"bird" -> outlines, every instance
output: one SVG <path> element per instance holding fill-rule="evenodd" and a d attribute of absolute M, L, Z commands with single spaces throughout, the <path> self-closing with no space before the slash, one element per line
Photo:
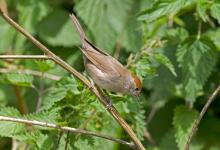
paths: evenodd
<path fill-rule="evenodd" d="M 83 55 L 85 69 L 89 76 L 96 85 L 102 89 L 112 92 L 130 95 L 133 96 L 139 96 L 140 93 L 142 88 L 142 84 L 140 78 L 136 75 L 132 73 L 125 67 L 116 59 L 104 51 L 98 48 L 89 41 L 84 31 L 77 18 L 74 14 L 70 14 L 70 17 L 75 27 L 79 34 L 82 47 L 80 49 Z"/>

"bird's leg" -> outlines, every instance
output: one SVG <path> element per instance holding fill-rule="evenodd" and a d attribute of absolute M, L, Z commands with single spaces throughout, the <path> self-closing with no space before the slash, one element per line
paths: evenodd
<path fill-rule="evenodd" d="M 95 85 L 94 81 L 90 78 L 88 76 L 89 82 L 90 80 L 90 85 L 88 86 L 89 90 L 93 89 Z"/>

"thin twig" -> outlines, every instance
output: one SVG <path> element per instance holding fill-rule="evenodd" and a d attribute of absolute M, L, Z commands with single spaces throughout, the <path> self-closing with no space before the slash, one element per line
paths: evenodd
<path fill-rule="evenodd" d="M 44 83 L 42 79 L 43 79 L 44 72 L 41 72 L 40 83 L 39 82 L 40 86 L 39 84 L 38 96 L 36 108 L 36 112 L 38 112 L 40 109 L 41 105 L 44 92 Z"/>
<path fill-rule="evenodd" d="M 198 23 L 198 28 L 197 39 L 200 39 L 202 30 L 202 22 L 201 19 Z"/>
<path fill-rule="evenodd" d="M 20 70 L 14 70 L 6 68 L 0 68 L 0 73 L 15 73 L 26 74 L 35 76 L 40 77 L 42 76 L 44 78 L 47 78 L 48 79 L 57 81 L 61 79 L 61 77 L 59 76 L 47 73 L 44 73 L 43 76 L 42 75 L 42 72 L 37 71 L 28 69 Z"/>
<path fill-rule="evenodd" d="M 11 150 L 17 150 L 18 148 L 18 143 L 16 139 L 14 137 L 12 140 L 12 145 Z"/>
<path fill-rule="evenodd" d="M 119 143 L 130 147 L 133 148 L 135 147 L 135 145 L 131 143 L 115 138 L 111 137 L 112 136 L 103 135 L 99 133 L 94 132 L 81 129 L 79 129 L 71 127 L 65 126 L 61 126 L 51 123 L 43 122 L 34 120 L 30 120 L 18 118 L 10 117 L 0 116 L 0 121 L 7 121 L 19 123 L 31 125 L 33 125 L 45 127 L 61 130 L 59 131 L 68 131 L 74 133 L 78 133 L 86 135 L 99 137 L 105 139 Z"/>
<path fill-rule="evenodd" d="M 185 150 L 189 150 L 189 147 L 191 143 L 192 139 L 198 128 L 198 126 L 201 120 L 206 112 L 210 105 L 213 101 L 216 96 L 220 93 L 220 85 L 219 85 L 208 99 L 205 105 L 202 109 L 199 115 L 199 116 L 195 122 L 194 121 L 193 127 L 188 137 L 188 138 L 187 142 L 185 146 Z"/>
<path fill-rule="evenodd" d="M 65 150 L 68 150 L 69 137 L 70 133 L 68 130 L 66 137 L 65 148 Z"/>
<path fill-rule="evenodd" d="M 51 58 L 45 55 L 0 55 L 0 59 L 51 59 Z"/>
<path fill-rule="evenodd" d="M 157 107 L 153 106 L 152 106 L 149 114 L 147 118 L 147 124 L 149 124 L 155 115 L 158 109 Z"/>
<path fill-rule="evenodd" d="M 84 83 L 87 87 L 91 87 L 91 85 L 89 81 L 80 73 L 73 68 L 68 64 L 56 55 L 46 47 L 42 44 L 30 34 L 21 27 L 15 22 L 6 14 L 0 10 L 0 12 L 2 16 L 7 22 L 21 33 L 28 39 L 33 43 L 39 48 L 49 57 L 55 62 L 61 66 L 66 70 L 68 71 Z M 129 135 L 135 144 L 136 145 L 136 149 L 143 150 L 145 150 L 145 148 L 137 137 L 137 136 L 131 128 L 125 121 L 121 116 L 114 106 L 112 106 L 111 109 L 107 109 L 115 119 L 121 126 Z M 97 87 L 92 86 L 90 89 L 96 96 L 103 105 L 107 108 L 108 106 L 108 104 L 105 97 L 104 97 L 103 93 L 99 92 Z"/>
<path fill-rule="evenodd" d="M 146 129 L 144 132 L 144 137 L 150 142 L 152 146 L 156 146 L 156 143 L 149 131 Z"/>
<path fill-rule="evenodd" d="M 63 135 L 63 131 L 60 131 L 57 141 L 54 147 L 54 150 L 58 150 L 61 139 Z"/>
<path fill-rule="evenodd" d="M 13 85 L 14 89 L 16 97 L 16 98 L 18 105 L 19 110 L 21 114 L 27 114 L 28 112 L 25 101 L 22 95 L 21 94 L 21 90 L 18 86 L 14 85 L 14 87 Z"/>

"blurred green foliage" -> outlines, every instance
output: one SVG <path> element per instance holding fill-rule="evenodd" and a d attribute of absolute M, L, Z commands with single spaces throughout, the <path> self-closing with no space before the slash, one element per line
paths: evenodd
<path fill-rule="evenodd" d="M 216 0 L 119 0 L 21 0 L 7 0 L 9 15 L 29 32 L 51 49 L 56 54 L 84 74 L 82 56 L 78 47 L 80 43 L 78 35 L 69 18 L 69 13 L 75 13 L 79 19 L 89 38 L 94 44 L 116 57 L 133 72 L 137 73 L 141 77 L 143 84 L 143 90 L 140 97 L 140 104 L 136 98 L 109 93 L 113 103 L 121 114 L 134 130 L 138 137 L 148 149 L 157 150 L 168 150 L 183 149 L 194 120 L 210 95 L 220 82 L 220 64 L 219 60 L 220 44 L 220 2 Z M 54 123 L 78 128 L 82 128 L 130 141 L 129 137 L 89 90 L 77 79 L 70 75 L 60 67 L 51 61 L 19 60 L 0 60 L 0 115 L 17 117 Z M 130 149 L 125 146 L 98 138 L 81 135 L 61 133 L 57 131 L 40 127 L 32 127 L 31 131 L 23 125 L 9 122 L 0 122 L 0 149 L 12 149 L 12 139 L 16 139 L 20 149 L 26 148 L 31 149 L 64 149 L 68 137 L 68 149 L 99 149 L 114 150 Z M 220 149 L 220 109 L 219 96 L 218 96 L 202 121 L 190 149 L 194 150 Z M 42 54 L 40 50 L 27 40 L 24 36 L 17 32 L 0 17 L 0 54 L 32 54 Z M 151 134 L 154 142 L 148 140 L 147 131 Z M 52 76 L 46 77 L 48 73 Z M 28 112 L 23 114 L 20 112 Z"/>

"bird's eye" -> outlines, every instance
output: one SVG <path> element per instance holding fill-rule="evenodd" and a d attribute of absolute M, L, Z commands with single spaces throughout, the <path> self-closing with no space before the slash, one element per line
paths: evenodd
<path fill-rule="evenodd" d="M 140 88 L 135 88 L 135 91 L 138 91 L 139 89 Z"/>

